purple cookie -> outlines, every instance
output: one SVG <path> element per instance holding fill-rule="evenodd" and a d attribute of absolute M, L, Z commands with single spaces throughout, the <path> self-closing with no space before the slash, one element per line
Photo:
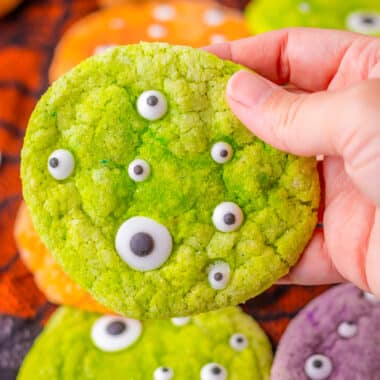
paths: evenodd
<path fill-rule="evenodd" d="M 42 329 L 41 323 L 39 319 L 23 319 L 18 317 L 6 315 L 0 315 L 0 380 L 12 380 L 16 379 L 17 373 L 25 355 L 29 350 L 35 339 Z"/>
<path fill-rule="evenodd" d="M 350 284 L 345 284 L 334 287 L 321 295 L 306 306 L 289 325 L 280 342 L 272 369 L 271 380 L 380 380 L 380 302 L 372 295 L 364 292 Z"/>

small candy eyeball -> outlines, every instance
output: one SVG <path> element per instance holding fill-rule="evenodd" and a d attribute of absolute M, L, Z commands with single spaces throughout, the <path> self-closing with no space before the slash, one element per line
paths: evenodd
<path fill-rule="evenodd" d="M 211 150 L 211 154 L 212 158 L 216 163 L 223 164 L 231 160 L 233 153 L 233 149 L 230 144 L 229 144 L 225 142 L 217 142 L 212 146 Z"/>
<path fill-rule="evenodd" d="M 349 30 L 360 33 L 370 35 L 380 34 L 380 12 L 369 12 L 371 11 L 365 12 L 359 11 L 355 12 L 349 14 L 346 20 L 346 26 Z"/>
<path fill-rule="evenodd" d="M 368 301 L 373 304 L 376 304 L 380 302 L 380 301 L 376 296 L 371 293 L 367 292 L 363 292 L 364 298 Z"/>
<path fill-rule="evenodd" d="M 157 120 L 161 118 L 166 114 L 167 110 L 167 102 L 165 96 L 161 92 L 153 90 L 149 90 L 142 93 L 139 97 L 137 101 L 137 109 L 140 115 L 144 118 L 148 120 L 153 121 Z"/>
<path fill-rule="evenodd" d="M 123 317 L 113 316 L 103 316 L 95 321 L 92 327 L 91 334 L 92 340 L 96 347 L 105 352 L 113 352 L 122 350 L 134 344 L 140 336 L 142 331 L 142 326 L 140 321 Z"/>
<path fill-rule="evenodd" d="M 239 352 L 244 350 L 248 345 L 248 341 L 245 335 L 238 333 L 234 333 L 230 338 L 229 343 L 230 345 L 234 350 Z"/>
<path fill-rule="evenodd" d="M 333 366 L 331 359 L 324 355 L 320 354 L 316 354 L 311 356 L 307 359 L 305 363 L 304 370 L 308 378 L 312 380 L 323 380 L 328 378 L 332 372 Z"/>
<path fill-rule="evenodd" d="M 201 376 L 201 380 L 226 380 L 227 378 L 227 370 L 221 365 L 217 363 L 208 363 L 202 367 L 200 375 Z"/>
<path fill-rule="evenodd" d="M 171 368 L 165 367 L 158 367 L 154 372 L 154 380 L 170 380 L 173 378 L 174 374 L 173 370 Z"/>
<path fill-rule="evenodd" d="M 346 321 L 339 324 L 337 330 L 338 334 L 340 337 L 348 339 L 351 338 L 356 335 L 356 334 L 358 330 L 358 326 L 354 322 Z"/>
<path fill-rule="evenodd" d="M 171 322 L 176 326 L 182 326 L 186 325 L 190 322 L 191 318 L 189 317 L 175 317 L 171 319 Z"/>
<path fill-rule="evenodd" d="M 221 262 L 212 265 L 209 269 L 208 276 L 208 280 L 210 285 L 213 289 L 220 290 L 226 288 L 230 278 L 230 267 L 227 263 Z"/>
<path fill-rule="evenodd" d="M 58 180 L 63 180 L 69 177 L 72 173 L 74 169 L 75 163 L 74 157 L 70 151 L 63 149 L 58 149 L 51 154 L 48 159 L 48 169 L 52 177 Z"/>
<path fill-rule="evenodd" d="M 242 211 L 238 205 L 232 202 L 223 202 L 215 208 L 213 213 L 212 220 L 215 226 L 219 231 L 224 232 L 229 232 L 237 230 L 241 225 L 243 221 L 244 217 Z"/>
<path fill-rule="evenodd" d="M 206 11 L 203 16 L 203 20 L 206 25 L 211 26 L 218 26 L 224 23 L 225 19 L 225 16 L 224 11 L 218 8 L 211 8 Z"/>
<path fill-rule="evenodd" d="M 128 168 L 128 172 L 129 176 L 133 181 L 137 182 L 141 182 L 148 178 L 150 174 L 151 170 L 150 165 L 144 160 L 139 159 L 135 159 L 129 164 Z"/>
<path fill-rule="evenodd" d="M 167 260 L 171 253 L 172 249 L 172 239 L 168 229 L 164 226 L 149 218 L 137 216 L 127 220 L 120 226 L 115 239 L 115 247 L 120 257 L 132 268 L 139 271 L 147 271 L 157 269 Z"/>

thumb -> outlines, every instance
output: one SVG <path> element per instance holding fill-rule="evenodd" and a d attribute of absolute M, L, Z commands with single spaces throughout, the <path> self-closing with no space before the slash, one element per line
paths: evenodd
<path fill-rule="evenodd" d="M 227 100 L 232 110 L 242 122 L 257 136 L 276 148 L 294 154 L 306 156 L 315 156 L 319 154 L 343 156 L 347 173 L 362 191 L 371 197 L 379 206 L 380 170 L 380 79 L 373 79 L 365 81 L 340 91 L 327 91 L 310 94 L 298 94 L 290 92 L 258 75 L 244 70 L 232 75 L 227 87 Z"/>

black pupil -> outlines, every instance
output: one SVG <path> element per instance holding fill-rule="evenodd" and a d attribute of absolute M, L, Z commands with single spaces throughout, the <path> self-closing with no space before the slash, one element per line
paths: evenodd
<path fill-rule="evenodd" d="M 140 175 L 142 174 L 144 170 L 142 166 L 141 165 L 137 165 L 135 166 L 134 166 L 133 170 L 136 175 Z"/>
<path fill-rule="evenodd" d="M 222 372 L 220 368 L 215 366 L 215 368 L 214 366 L 211 370 L 211 372 L 216 375 L 222 374 L 220 373 Z"/>
<path fill-rule="evenodd" d="M 237 340 L 238 343 L 243 343 L 244 339 L 242 337 L 238 337 Z"/>
<path fill-rule="evenodd" d="M 127 328 L 126 324 L 124 322 L 120 321 L 114 321 L 109 324 L 108 325 L 106 329 L 109 334 L 112 335 L 118 335 L 125 331 Z"/>
<path fill-rule="evenodd" d="M 220 157 L 224 158 L 228 156 L 228 151 L 226 149 L 222 149 L 220 152 Z"/>
<path fill-rule="evenodd" d="M 167 372 L 170 370 L 168 368 L 164 367 L 162 368 L 162 372 Z"/>
<path fill-rule="evenodd" d="M 363 23 L 371 25 L 375 23 L 375 21 L 373 17 L 369 16 L 363 16 L 362 20 L 363 22 Z"/>
<path fill-rule="evenodd" d="M 143 232 L 139 232 L 132 236 L 131 240 L 130 241 L 130 248 L 135 255 L 142 257 L 149 255 L 152 251 L 154 247 L 154 241 L 152 237 L 148 234 Z"/>
<path fill-rule="evenodd" d="M 49 163 L 50 167 L 54 168 L 58 167 L 59 163 L 59 161 L 56 157 L 52 157 L 49 161 Z"/>
<path fill-rule="evenodd" d="M 233 225 L 234 224 L 236 220 L 235 215 L 231 213 L 228 213 L 224 215 L 223 219 L 225 224 L 229 225 Z"/>
<path fill-rule="evenodd" d="M 217 281 L 221 281 L 223 278 L 223 274 L 219 272 L 218 272 L 214 274 L 214 279 Z"/>
<path fill-rule="evenodd" d="M 323 366 L 323 362 L 321 360 L 317 359 L 313 361 L 313 366 L 318 369 L 322 368 Z"/>
<path fill-rule="evenodd" d="M 148 97 L 147 100 L 147 104 L 150 106 L 156 106 L 158 102 L 158 98 L 156 96 L 152 95 Z"/>

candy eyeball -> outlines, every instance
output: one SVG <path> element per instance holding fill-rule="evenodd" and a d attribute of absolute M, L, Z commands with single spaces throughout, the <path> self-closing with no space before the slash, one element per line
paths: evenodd
<path fill-rule="evenodd" d="M 346 26 L 349 30 L 360 33 L 370 35 L 380 34 L 380 13 L 376 12 L 363 12 L 360 11 L 349 14 L 346 20 Z"/>
<path fill-rule="evenodd" d="M 351 338 L 357 334 L 358 328 L 357 324 L 356 324 L 352 322 L 346 321 L 339 324 L 337 330 L 338 334 L 340 337 L 348 339 Z"/>
<path fill-rule="evenodd" d="M 230 345 L 234 350 L 239 352 L 244 350 L 248 345 L 248 341 L 245 335 L 238 333 L 231 335 L 229 342 Z"/>
<path fill-rule="evenodd" d="M 371 293 L 367 292 L 363 292 L 364 298 L 368 301 L 373 304 L 376 304 L 380 302 L 380 301 L 376 296 Z"/>
<path fill-rule="evenodd" d="M 230 268 L 228 264 L 223 262 L 219 262 L 212 265 L 209 269 L 208 276 L 208 280 L 210 285 L 213 289 L 220 290 L 226 288 L 230 278 Z"/>
<path fill-rule="evenodd" d="M 176 326 L 183 326 L 189 323 L 191 318 L 189 317 L 175 317 L 171 319 L 171 322 Z"/>
<path fill-rule="evenodd" d="M 331 359 L 324 355 L 320 354 L 316 354 L 311 356 L 307 359 L 305 363 L 304 370 L 308 378 L 312 380 L 323 380 L 328 378 L 332 372 L 333 366 Z"/>
<path fill-rule="evenodd" d="M 225 368 L 219 364 L 217 363 L 209 363 L 202 367 L 200 375 L 201 375 L 201 380 L 226 380 L 227 378 L 227 372 Z"/>
<path fill-rule="evenodd" d="M 58 180 L 63 180 L 69 177 L 72 173 L 74 169 L 75 163 L 74 157 L 70 151 L 63 149 L 58 149 L 51 154 L 48 159 L 48 170 L 52 177 Z"/>
<path fill-rule="evenodd" d="M 115 246 L 118 253 L 123 260 L 132 268 L 139 271 L 147 271 L 157 269 L 167 260 L 171 253 L 172 249 L 172 239 L 168 229 L 164 226 L 149 218 L 137 216 L 129 219 L 120 226 L 115 239 Z"/>
<path fill-rule="evenodd" d="M 113 352 L 122 350 L 132 345 L 137 341 L 141 334 L 142 330 L 141 322 L 137 321 L 137 320 L 114 316 L 103 316 L 95 321 L 92 327 L 91 334 L 92 340 L 96 347 L 105 352 Z"/>
<path fill-rule="evenodd" d="M 154 380 L 170 380 L 173 378 L 174 374 L 173 370 L 171 368 L 165 367 L 158 367 L 154 372 Z"/>
<path fill-rule="evenodd" d="M 139 97 L 137 101 L 137 109 L 140 115 L 144 118 L 148 120 L 153 121 L 157 120 L 161 118 L 166 114 L 167 110 L 167 102 L 165 96 L 161 92 L 153 90 L 149 90 L 142 93 Z"/>
<path fill-rule="evenodd" d="M 150 174 L 151 171 L 150 166 L 146 161 L 139 159 L 135 159 L 129 164 L 128 168 L 128 172 L 129 176 L 133 181 L 137 182 L 141 182 L 148 178 Z"/>
<path fill-rule="evenodd" d="M 217 142 L 212 146 L 211 153 L 212 159 L 216 162 L 220 164 L 223 164 L 231 160 L 233 154 L 233 150 L 230 144 L 229 144 L 225 142 Z"/>
<path fill-rule="evenodd" d="M 243 213 L 239 206 L 232 202 L 223 202 L 217 206 L 214 210 L 212 218 L 214 224 L 217 229 L 222 232 L 230 232 L 236 230 L 240 227 L 242 223 L 244 218 Z"/>

